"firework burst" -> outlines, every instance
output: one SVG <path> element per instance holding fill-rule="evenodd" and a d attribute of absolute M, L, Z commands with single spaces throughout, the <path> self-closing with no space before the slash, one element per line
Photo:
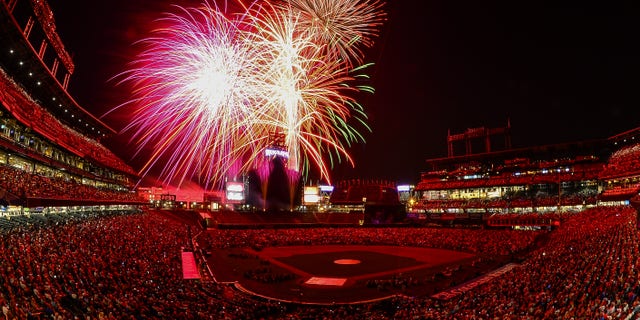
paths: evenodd
<path fill-rule="evenodd" d="M 362 46 L 371 48 L 380 28 L 386 19 L 386 13 L 382 10 L 383 2 L 376 0 L 282 0 L 275 3 L 279 7 L 300 17 L 300 31 L 308 34 L 315 42 L 325 44 L 325 56 L 332 59 L 341 59 L 351 67 L 353 61 L 361 64 L 363 56 Z"/>
<path fill-rule="evenodd" d="M 229 18 L 215 6 L 205 3 L 199 8 L 179 8 L 178 13 L 168 14 L 158 22 L 164 27 L 156 29 L 150 37 L 141 41 L 142 50 L 130 69 L 119 75 L 134 88 L 134 99 L 126 103 L 136 107 L 131 123 L 122 131 L 132 131 L 139 152 L 148 146 L 155 150 L 140 172 L 144 175 L 157 166 L 163 180 L 179 184 L 195 176 L 202 178 L 208 186 L 219 185 L 224 179 L 258 167 L 266 162 L 265 151 L 274 145 L 274 135 L 283 139 L 279 147 L 288 154 L 287 169 L 299 172 L 315 168 L 325 180 L 330 181 L 329 170 L 335 159 L 352 161 L 346 149 L 352 142 L 363 141 L 362 136 L 348 123 L 354 119 L 366 126 L 364 113 L 351 94 L 367 88 L 351 86 L 358 68 L 352 68 L 350 60 L 336 58 L 345 54 L 359 61 L 361 53 L 355 49 L 353 34 L 359 34 L 358 39 L 369 41 L 364 28 L 352 21 L 339 21 L 340 29 L 332 33 L 343 32 L 339 39 L 353 39 L 348 41 L 326 41 L 328 34 L 319 35 L 310 25 L 312 17 L 280 2 L 275 5 L 254 3 L 243 12 Z M 376 27 L 379 21 L 369 17 L 369 28 Z M 367 3 L 359 1 L 357 6 L 363 13 Z M 379 11 L 377 0 L 370 10 Z"/>

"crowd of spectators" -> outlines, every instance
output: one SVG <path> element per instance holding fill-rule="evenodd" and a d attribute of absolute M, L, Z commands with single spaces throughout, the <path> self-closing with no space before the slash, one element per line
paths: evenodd
<path fill-rule="evenodd" d="M 244 277 L 250 279 L 261 282 L 266 283 L 274 283 L 281 282 L 293 279 L 296 276 L 290 273 L 276 272 L 269 266 L 264 266 L 262 267 L 249 270 L 244 273 Z"/>
<path fill-rule="evenodd" d="M 558 226 L 562 221 L 567 219 L 576 213 L 571 211 L 563 212 L 550 211 L 552 212 L 536 213 L 538 212 L 530 213 L 499 213 L 490 215 L 486 221 L 489 226 Z"/>
<path fill-rule="evenodd" d="M 525 231 L 439 228 L 322 228 L 239 230 L 208 230 L 194 235 L 196 247 L 222 248 L 264 246 L 342 244 L 400 245 L 444 248 L 486 255 L 508 255 L 528 248 L 534 251 L 518 266 L 497 278 L 448 300 L 439 300 L 428 297 L 398 297 L 391 300 L 352 305 L 313 306 L 290 304 L 253 297 L 212 281 L 182 279 L 180 252 L 192 247 L 190 228 L 180 221 L 160 212 L 140 212 L 90 216 L 86 219 L 48 225 L 26 226 L 0 235 L 0 305 L 5 319 L 179 319 L 486 319 L 623 319 L 640 310 L 640 286 L 637 266 L 640 261 L 640 241 L 633 208 L 622 207 L 597 207 L 570 216 L 554 231 L 545 233 L 549 240 L 538 247 L 530 248 L 540 231 Z M 410 286 L 412 282 L 403 277 L 387 285 Z"/>
<path fill-rule="evenodd" d="M 29 198 L 46 199 L 70 199 L 74 200 L 78 199 L 85 200 L 103 201 L 107 200 L 111 201 L 115 200 L 126 201 L 142 201 L 136 193 L 96 187 L 79 183 L 73 180 L 67 180 L 62 178 L 50 177 L 34 174 L 5 165 L 0 165 L 0 188 L 11 194 L 23 199 Z"/>
<path fill-rule="evenodd" d="M 326 225 L 359 225 L 365 218 L 364 212 L 341 212 L 325 211 L 321 212 L 305 211 L 296 211 L 292 212 L 286 211 L 264 213 L 266 212 L 244 211 L 237 211 L 221 210 L 210 214 L 211 217 L 219 227 L 230 226 L 259 226 L 270 225 L 275 226 Z"/>
<path fill-rule="evenodd" d="M 541 231 L 525 232 L 510 230 L 427 228 L 376 228 L 344 227 L 337 228 L 250 229 L 246 230 L 230 229 L 213 229 L 199 235 L 198 241 L 203 248 L 266 247 L 280 246 L 329 245 L 337 244 L 350 245 L 380 245 L 425 247 L 447 249 L 466 252 L 484 254 L 491 256 L 505 256 L 513 254 L 530 246 Z"/>
<path fill-rule="evenodd" d="M 36 132 L 68 150 L 73 150 L 75 154 L 79 154 L 85 157 L 94 159 L 103 165 L 113 169 L 131 174 L 136 174 L 134 170 L 111 151 L 96 141 L 87 137 L 61 122 L 52 114 L 48 112 L 37 102 L 32 99 L 29 94 L 7 75 L 4 70 L 0 69 L 0 97 L 4 104 L 8 106 L 12 115 Z M 83 124 L 81 119 L 78 118 L 79 125 Z"/>
<path fill-rule="evenodd" d="M 423 189 L 454 189 L 475 188 L 497 186 L 522 185 L 541 184 L 548 183 L 553 184 L 561 182 L 575 182 L 589 180 L 597 180 L 600 171 L 592 167 L 585 168 L 581 167 L 576 167 L 580 169 L 573 171 L 565 172 L 560 172 L 540 170 L 533 173 L 519 174 L 515 174 L 511 172 L 505 172 L 494 175 L 487 175 L 469 179 L 463 179 L 462 177 L 456 178 L 448 176 L 446 179 L 438 178 L 420 181 L 419 187 Z"/>
<path fill-rule="evenodd" d="M 206 318 L 194 312 L 205 309 L 210 314 L 214 307 L 208 307 L 210 297 L 215 297 L 223 290 L 214 283 L 183 281 L 181 277 L 180 260 L 180 251 L 189 245 L 186 228 L 160 215 L 137 214 L 117 214 L 65 224 L 55 224 L 36 227 L 26 227 L 7 234 L 1 234 L 0 260 L 0 304 L 5 319 L 127 319 L 132 318 L 185 319 Z M 190 308 L 197 303 L 200 307 Z"/>
<path fill-rule="evenodd" d="M 417 310 L 425 317 L 435 319 L 448 319 L 452 317 L 470 319 L 503 318 L 532 319 L 622 319 L 637 311 L 640 301 L 637 296 L 640 292 L 637 267 L 639 260 L 639 233 L 635 222 L 636 212 L 632 207 L 597 207 L 572 216 L 556 231 L 552 233 L 547 245 L 538 249 L 519 267 L 479 288 L 450 301 L 413 301 L 406 310 L 413 313 Z"/>
<path fill-rule="evenodd" d="M 609 160 L 601 173 L 599 177 L 603 182 L 604 189 L 602 193 L 602 198 L 618 200 L 623 199 L 629 199 L 638 193 L 640 189 L 639 174 L 638 168 L 639 162 L 638 158 L 640 155 L 640 144 L 632 144 L 623 147 L 616 151 L 610 156 Z"/>
<path fill-rule="evenodd" d="M 601 198 L 606 199 L 610 198 L 617 199 L 629 199 L 635 195 L 637 195 L 640 188 L 640 183 L 631 183 L 633 184 L 621 185 L 616 185 L 612 187 L 606 189 L 602 191 Z"/>
<path fill-rule="evenodd" d="M 597 195 L 592 194 L 584 195 L 571 194 L 558 197 L 557 195 L 544 195 L 539 197 L 523 196 L 519 196 L 511 198 L 471 199 L 455 199 L 433 200 L 422 200 L 413 205 L 413 209 L 434 210 L 442 210 L 452 208 L 478 208 L 482 209 L 491 208 L 504 208 L 541 207 L 564 206 L 572 206 L 588 204 L 595 204 L 598 199 Z"/>
<path fill-rule="evenodd" d="M 605 167 L 599 175 L 601 179 L 606 179 L 620 177 L 626 177 L 640 174 L 638 170 L 640 167 L 640 144 L 632 144 L 621 148 L 613 153 L 610 157 Z"/>

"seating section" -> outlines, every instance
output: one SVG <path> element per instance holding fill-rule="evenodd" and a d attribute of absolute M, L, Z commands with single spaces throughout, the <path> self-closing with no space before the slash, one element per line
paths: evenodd
<path fill-rule="evenodd" d="M 96 141 L 88 138 L 61 122 L 43 108 L 35 101 L 16 83 L 0 68 L 0 100 L 19 121 L 31 128 L 39 134 L 53 142 L 81 157 L 92 159 L 105 166 L 121 172 L 135 175 L 136 173 L 129 165 L 125 163 L 111 151 Z"/>
<path fill-rule="evenodd" d="M 602 172 L 599 174 L 600 179 L 607 179 L 619 177 L 626 177 L 640 175 L 640 144 L 632 144 L 621 148 L 613 153 Z"/>
<path fill-rule="evenodd" d="M 137 202 L 142 203 L 144 200 L 135 193 L 124 190 L 120 191 L 112 189 L 103 188 L 99 188 L 79 183 L 73 180 L 65 180 L 61 178 L 49 177 L 33 174 L 11 167 L 4 165 L 0 165 L 0 189 L 4 194 L 10 203 L 9 195 L 13 195 L 13 199 L 18 199 L 22 201 L 29 199 L 35 199 L 44 200 L 48 199 L 67 200 L 81 200 L 89 203 L 93 201 L 130 202 Z"/>
<path fill-rule="evenodd" d="M 286 226 L 300 226 L 305 225 L 309 226 L 346 225 L 358 225 L 364 218 L 364 212 L 260 212 L 226 211 L 218 211 L 210 213 L 216 226 L 221 227 L 240 227 L 244 228 L 253 227 L 260 227 L 277 225 Z"/>
<path fill-rule="evenodd" d="M 634 319 L 640 311 L 638 261 L 640 254 L 640 234 L 636 226 L 636 212 L 631 206 L 597 207 L 566 217 L 555 231 L 520 231 L 504 229 L 430 228 L 368 228 L 216 229 L 195 233 L 189 223 L 192 217 L 178 218 L 183 213 L 151 212 L 98 212 L 70 215 L 33 215 L 0 219 L 0 306 L 6 319 L 90 318 L 103 319 L 141 318 L 148 319 L 219 319 L 223 318 L 272 319 L 481 319 L 529 318 L 538 319 Z M 439 299 L 423 296 L 398 295 L 390 300 L 371 301 L 360 304 L 303 306 L 281 302 L 276 303 L 235 289 L 231 286 L 213 281 L 199 253 L 223 248 L 328 244 L 335 245 L 396 245 L 438 248 L 477 253 L 481 264 L 498 257 L 521 256 L 521 262 L 512 269 L 465 293 Z M 195 252 L 203 279 L 196 281 L 182 280 L 180 254 L 184 249 Z M 394 277 L 394 283 L 416 283 L 408 274 Z M 395 290 L 406 290 L 400 285 Z"/>

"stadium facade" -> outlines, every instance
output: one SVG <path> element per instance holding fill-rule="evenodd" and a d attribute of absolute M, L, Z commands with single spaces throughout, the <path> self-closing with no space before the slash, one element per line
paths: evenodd
<path fill-rule="evenodd" d="M 117 132 L 80 106 L 67 90 L 75 68 L 74 63 L 57 32 L 53 15 L 46 1 L 12 0 L 0 2 L 0 34 L 3 44 L 0 56 L 0 167 L 1 173 L 0 190 L 4 211 L 43 208 L 57 208 L 79 206 L 94 206 L 135 205 L 141 202 L 131 190 L 138 179 L 138 173 L 102 144 L 102 140 Z"/>
<path fill-rule="evenodd" d="M 581 211 L 593 206 L 627 204 L 639 193 L 640 170 L 637 164 L 640 129 L 635 129 L 607 138 L 585 141 L 520 148 L 511 148 L 509 143 L 499 151 L 480 148 L 481 152 L 474 152 L 472 147 L 475 138 L 488 147 L 491 133 L 499 132 L 510 143 L 510 126 L 503 128 L 487 130 L 468 129 L 464 134 L 449 135 L 449 157 L 425 160 L 428 170 L 422 173 L 414 191 L 414 198 L 409 209 L 408 217 L 414 221 L 453 225 L 470 223 L 494 226 L 513 226 L 536 227 L 557 225 L 561 213 Z M 457 156 L 452 145 L 453 141 L 464 141 L 465 153 Z"/>

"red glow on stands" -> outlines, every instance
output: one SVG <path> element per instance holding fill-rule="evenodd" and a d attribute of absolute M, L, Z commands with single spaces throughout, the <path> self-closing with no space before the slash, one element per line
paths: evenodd
<path fill-rule="evenodd" d="M 135 171 L 109 150 L 105 147 L 95 141 L 89 139 L 65 125 L 41 107 L 34 101 L 14 82 L 4 72 L 0 72 L 0 98 L 2 102 L 13 116 L 22 123 L 30 127 L 36 132 L 56 144 L 78 156 L 95 160 L 108 167 L 129 174 L 136 175 Z"/>

